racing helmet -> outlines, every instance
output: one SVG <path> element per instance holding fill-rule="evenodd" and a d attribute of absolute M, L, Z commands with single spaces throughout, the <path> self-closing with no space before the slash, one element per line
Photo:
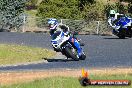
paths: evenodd
<path fill-rule="evenodd" d="M 110 17 L 115 17 L 116 11 L 114 10 L 110 10 Z"/>
<path fill-rule="evenodd" d="M 49 19 L 48 20 L 49 28 L 52 30 L 56 29 L 56 28 L 58 24 L 58 23 L 57 19 L 51 18 Z"/>

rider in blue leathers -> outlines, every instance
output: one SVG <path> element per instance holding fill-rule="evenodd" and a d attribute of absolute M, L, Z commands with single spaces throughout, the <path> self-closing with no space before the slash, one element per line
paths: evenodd
<path fill-rule="evenodd" d="M 71 34 L 68 26 L 64 25 L 65 24 L 58 23 L 57 19 L 54 19 L 52 18 L 48 20 L 49 27 L 50 31 L 50 36 L 51 36 L 57 31 L 63 31 L 65 35 L 66 37 L 66 35 L 70 35 Z M 70 42 L 74 42 L 72 43 L 76 46 L 77 50 L 79 56 L 81 56 L 82 52 L 82 50 L 80 46 L 80 43 L 76 40 L 78 39 L 72 36 L 70 38 Z M 56 51 L 57 51 L 55 48 L 53 49 Z M 74 35 L 74 34 L 73 33 L 73 35 Z"/>

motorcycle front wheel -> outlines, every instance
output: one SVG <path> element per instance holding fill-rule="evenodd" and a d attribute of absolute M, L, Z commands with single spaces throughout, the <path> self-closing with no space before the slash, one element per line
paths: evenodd
<path fill-rule="evenodd" d="M 125 34 L 118 33 L 120 34 L 116 35 L 120 38 L 118 39 L 125 39 Z"/>
<path fill-rule="evenodd" d="M 80 58 L 78 59 L 83 60 L 87 59 L 86 58 L 86 56 L 84 52 L 83 52 Z"/>
<path fill-rule="evenodd" d="M 120 38 L 118 39 L 125 39 L 126 35 L 125 37 L 126 33 L 126 31 L 127 30 L 123 29 L 116 35 Z"/>
<path fill-rule="evenodd" d="M 74 52 L 73 53 L 73 48 L 67 47 L 65 47 L 65 51 L 66 55 L 71 57 L 73 60 L 78 61 L 79 61 L 79 57 L 76 51 Z M 75 52 L 76 52 L 76 53 L 75 54 Z"/>

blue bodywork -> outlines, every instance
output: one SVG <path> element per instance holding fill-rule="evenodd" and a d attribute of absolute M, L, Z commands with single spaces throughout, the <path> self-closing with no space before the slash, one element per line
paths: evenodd
<path fill-rule="evenodd" d="M 69 41 L 72 42 L 73 42 L 74 46 L 77 48 L 77 52 L 80 57 L 82 54 L 82 49 L 79 42 L 77 41 L 78 40 L 72 37 L 70 37 Z M 72 41 L 72 38 L 73 38 L 74 41 Z"/>
<path fill-rule="evenodd" d="M 77 53 L 78 53 L 79 57 L 82 55 L 82 49 L 79 42 L 79 43 L 76 38 L 73 38 L 72 36 L 70 36 L 69 41 L 71 43 L 76 47 L 77 50 Z M 59 36 L 60 35 L 62 39 L 65 35 L 64 35 L 64 32 L 59 31 L 59 32 L 53 34 L 51 37 L 52 38 L 52 41 L 51 41 L 53 44 L 59 44 L 59 42 L 53 40 L 56 39 L 58 35 Z M 60 34 L 61 34 L 61 35 Z M 74 40 L 74 41 L 73 41 Z"/>
<path fill-rule="evenodd" d="M 117 30 L 121 31 L 123 29 L 128 30 L 128 26 L 127 26 L 131 21 L 132 23 L 131 19 L 132 21 L 132 19 L 128 18 L 130 17 L 123 16 L 125 17 L 121 17 L 118 21 L 118 22 L 115 23 L 116 26 L 120 26 L 121 27 Z M 114 31 L 113 30 L 113 32 L 114 32 Z"/>

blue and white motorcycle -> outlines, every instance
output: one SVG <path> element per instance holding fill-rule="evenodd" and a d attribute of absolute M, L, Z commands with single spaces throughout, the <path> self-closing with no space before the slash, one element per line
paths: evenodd
<path fill-rule="evenodd" d="M 74 38 L 70 35 L 68 34 L 69 35 L 64 35 L 66 34 L 62 31 L 58 31 L 52 35 L 51 38 L 52 40 L 51 41 L 53 48 L 60 52 L 68 58 L 71 58 L 76 61 L 81 60 L 85 60 L 86 56 L 80 45 L 80 43 Z"/>
<path fill-rule="evenodd" d="M 115 23 L 115 27 L 114 28 L 116 29 L 113 29 L 113 34 L 114 34 L 120 38 L 121 39 L 125 39 L 123 38 L 127 37 L 131 38 L 132 36 L 132 19 L 128 17 L 124 16 L 125 17 L 120 17 L 118 21 Z M 115 30 L 118 29 L 118 31 Z"/>

